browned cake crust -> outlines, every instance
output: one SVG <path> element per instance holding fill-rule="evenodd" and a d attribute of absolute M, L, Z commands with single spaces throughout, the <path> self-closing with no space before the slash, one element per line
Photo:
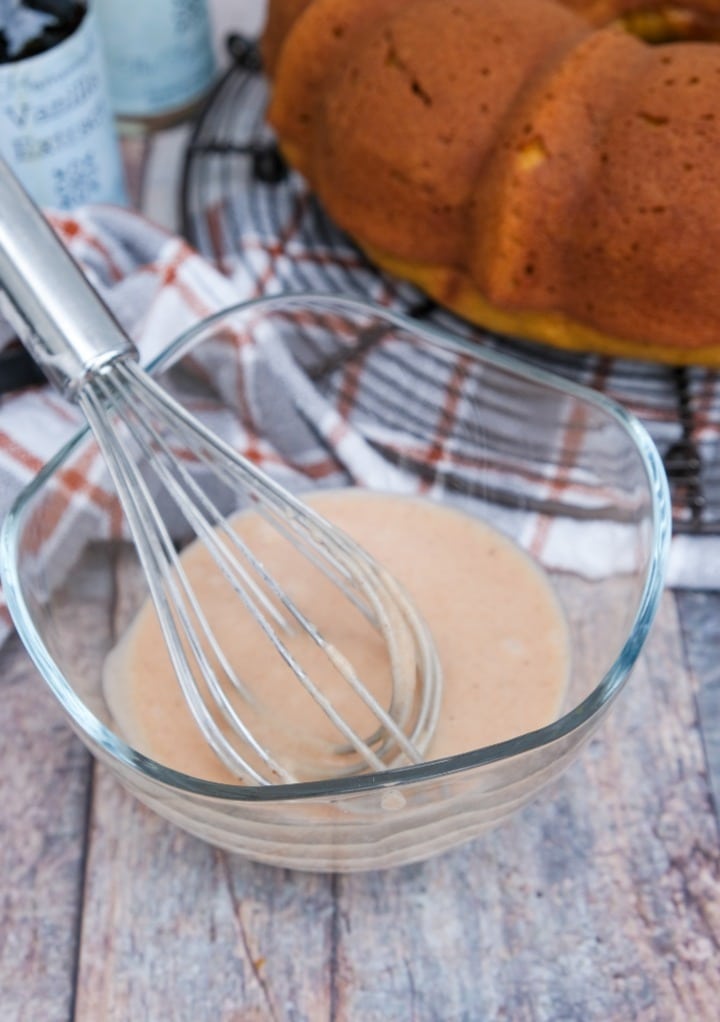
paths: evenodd
<path fill-rule="evenodd" d="M 307 178 L 330 213 L 380 265 L 416 283 L 446 306 L 489 328 L 562 346 L 676 362 L 720 365 L 720 188 L 720 47 L 713 41 L 651 45 L 627 31 L 627 25 L 647 36 L 690 34 L 713 38 L 720 0 L 699 0 L 692 13 L 667 8 L 648 13 L 632 0 L 384 0 L 272 0 L 263 53 L 275 80 L 269 116 L 288 158 Z"/>

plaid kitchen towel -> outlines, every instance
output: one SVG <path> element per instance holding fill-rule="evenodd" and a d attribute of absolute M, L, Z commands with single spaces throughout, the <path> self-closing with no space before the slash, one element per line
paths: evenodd
<path fill-rule="evenodd" d="M 246 388 L 253 411 L 242 420 L 227 421 L 221 409 L 199 409 L 211 426 L 256 462 L 269 468 L 283 483 L 296 490 L 308 478 L 333 486 L 353 479 L 410 491 L 423 487 L 377 451 L 406 442 L 402 436 L 367 437 L 358 426 L 360 420 L 348 407 L 347 386 L 321 395 L 306 376 L 269 341 L 262 358 L 253 350 L 242 351 L 240 361 L 227 359 L 227 350 L 209 351 L 209 371 L 216 373 L 221 387 Z M 212 312 L 227 307 L 258 291 L 257 280 L 252 288 L 222 274 L 181 241 L 133 213 L 113 207 L 96 207 L 53 218 L 54 225 L 93 283 L 139 345 L 144 363 L 152 359 L 183 331 Z M 17 492 L 82 424 L 80 413 L 48 387 L 34 387 L 3 398 L 0 407 L 0 514 L 4 514 Z M 47 537 L 50 551 L 56 551 L 58 565 L 90 532 L 100 538 L 115 534 L 118 526 L 117 505 L 101 463 L 76 458 L 72 474 L 60 481 L 64 490 L 54 536 Z M 686 585 L 716 585 L 715 572 L 706 570 L 718 549 L 713 539 L 678 541 L 673 554 L 671 582 Z M 550 527 L 539 530 L 533 516 L 528 516 L 527 529 L 537 529 L 530 542 L 545 562 L 562 567 L 573 544 Z M 446 362 L 432 366 L 432 384 L 437 395 L 433 414 L 447 416 L 442 397 L 451 385 L 457 356 L 448 355 Z M 435 464 L 440 456 L 431 417 L 426 443 L 414 458 Z M 353 391 L 353 408 L 362 408 L 363 378 L 354 364 L 348 370 Z M 402 351 L 397 352 L 398 385 L 411 377 L 417 368 L 402 362 Z M 0 641 L 10 632 L 11 624 L 4 605 L 0 607 Z M 582 569 L 590 575 L 597 571 L 590 546 Z M 243 381 L 228 378 L 226 366 L 238 363 Z M 622 564 L 622 529 L 618 527 L 617 543 L 611 541 Z M 557 480 L 538 478 L 538 486 L 556 486 Z M 366 391 L 364 401 L 383 400 L 373 391 Z M 572 567 L 577 567 L 578 550 L 572 550 Z M 230 342 L 242 347 L 241 337 Z"/>

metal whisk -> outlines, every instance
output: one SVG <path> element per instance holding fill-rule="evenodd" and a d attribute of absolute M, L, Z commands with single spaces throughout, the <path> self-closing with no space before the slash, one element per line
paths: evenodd
<path fill-rule="evenodd" d="M 246 713 L 258 699 L 225 654 L 187 576 L 154 495 L 158 485 L 175 504 L 249 614 L 289 668 L 291 679 L 310 694 L 337 731 L 335 774 L 386 769 L 394 764 L 419 762 L 436 726 L 441 689 L 441 672 L 433 642 L 425 624 L 398 583 L 354 541 L 276 483 L 188 413 L 139 367 L 135 348 L 4 162 L 0 161 L 0 286 L 0 309 L 58 391 L 81 406 L 107 464 L 129 524 L 175 673 L 192 716 L 217 757 L 243 782 L 263 784 L 296 780 L 280 749 L 269 749 L 248 726 Z M 177 452 L 187 452 L 225 487 L 243 495 L 264 518 L 334 584 L 344 599 L 350 599 L 385 641 L 390 668 L 391 692 L 383 704 L 368 689 L 345 654 L 325 638 L 231 526 Z M 331 693 L 319 686 L 290 649 L 289 637 L 300 630 L 329 660 L 339 684 L 349 686 L 372 715 L 371 734 L 362 734 L 336 708 Z"/>

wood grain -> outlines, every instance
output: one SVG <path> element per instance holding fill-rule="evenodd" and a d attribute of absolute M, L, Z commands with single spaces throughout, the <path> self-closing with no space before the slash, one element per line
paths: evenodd
<path fill-rule="evenodd" d="M 326 876 L 287 876 L 283 871 L 233 860 L 173 828 L 130 799 L 107 773 L 101 770 L 96 788 L 78 988 L 76 1022 L 124 1022 L 129 1019 L 224 1020 L 231 1022 L 328 1018 L 330 943 L 332 912 L 331 887 Z"/>
<path fill-rule="evenodd" d="M 130 1019 L 219 1020 L 234 1022 L 329 1018 L 333 906 L 331 878 L 296 874 L 290 882 L 284 871 L 258 866 L 222 854 L 163 821 L 132 799 L 106 770 L 99 767 L 93 796 L 75 1018 L 79 1022 L 125 1022 Z M 121 634 L 135 611 L 143 585 L 133 556 L 119 550 L 112 613 L 112 634 Z M 98 647 L 95 676 L 105 651 Z"/>
<path fill-rule="evenodd" d="M 491 835 L 427 863 L 382 873 L 333 878 L 280 871 L 227 857 L 172 828 L 132 801 L 104 770 L 99 770 L 93 804 L 77 996 L 77 1022 L 139 1018 L 361 1022 L 452 1022 L 456 1020 L 712 1020 L 720 999 L 718 964 L 720 904 L 716 826 L 710 800 L 692 678 L 686 671 L 675 603 L 667 596 L 652 640 L 622 700 L 578 761 L 546 797 Z"/>
<path fill-rule="evenodd" d="M 0 671 L 2 676 L 0 769 L 3 777 L 0 825 L 0 887 L 3 893 L 0 914 L 0 985 L 3 1017 L 14 1020 L 67 1020 L 72 999 L 87 780 L 89 759 L 78 742 L 68 731 L 32 665 L 19 652 L 19 641 L 12 639 L 0 655 Z"/>
<path fill-rule="evenodd" d="M 556 786 L 551 799 L 532 806 L 494 834 L 421 867 L 339 881 L 338 1019 L 510 1020 L 714 1019 L 719 1001 L 718 942 L 720 935 L 720 889 L 715 821 L 710 807 L 701 744 L 695 727 L 694 694 L 683 669 L 677 621 L 671 599 L 666 599 L 655 634 L 623 700 L 581 757 Z M 357 925 L 374 906 L 375 926 Z M 377 940 L 377 932 L 402 933 L 399 939 Z"/>
<path fill-rule="evenodd" d="M 72 1010 L 78 932 L 82 901 L 87 803 L 92 768 L 89 756 L 69 729 L 55 702 L 16 637 L 0 650 L 2 694 L 0 701 L 0 769 L 3 779 L 0 818 L 0 883 L 3 895 L 0 916 L 0 1016 L 6 1021 L 51 1022 L 69 1019 Z M 78 672 L 82 673 L 107 643 L 110 589 L 97 573 L 75 574 L 59 598 L 55 619 L 58 630 L 72 636 L 72 653 Z"/>
<path fill-rule="evenodd" d="M 677 601 L 689 668 L 694 676 L 697 695 L 698 721 L 705 748 L 706 761 L 716 817 L 720 821 L 720 593 L 683 591 L 677 594 Z"/>
<path fill-rule="evenodd" d="M 92 786 L 87 756 L 69 732 L 16 639 L 0 653 L 3 682 L 0 759 L 6 779 L 0 815 L 3 906 L 0 922 L 2 1022 L 73 1019 L 77 1022 L 125 1022 L 130 1019 L 247 1022 L 444 1022 L 492 1020 L 567 1022 L 714 1020 L 720 1000 L 720 884 L 717 828 L 707 771 L 708 732 L 719 725 L 703 715 L 704 743 L 697 715 L 718 677 L 711 644 L 691 641 L 700 621 L 707 635 L 720 599 L 682 598 L 679 603 L 688 631 L 687 656 L 674 596 L 667 594 L 650 641 L 624 695 L 579 759 L 544 798 L 486 837 L 426 863 L 380 873 L 333 878 L 272 869 L 227 856 L 178 831 L 134 801 L 104 768 L 97 768 Z M 79 672 L 94 676 L 115 632 L 128 617 L 136 597 L 132 580 L 123 569 L 118 587 L 78 572 L 58 603 L 59 626 L 73 634 L 72 658 Z"/>

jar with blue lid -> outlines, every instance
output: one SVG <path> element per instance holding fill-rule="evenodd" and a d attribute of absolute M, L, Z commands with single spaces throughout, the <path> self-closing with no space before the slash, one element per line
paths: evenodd
<path fill-rule="evenodd" d="M 0 0 L 0 151 L 39 206 L 67 210 L 91 202 L 127 203 L 127 197 L 122 164 L 107 85 L 103 55 L 93 10 L 75 0 L 32 0 L 32 5 L 13 0 Z"/>
<path fill-rule="evenodd" d="M 166 127 L 185 119 L 195 112 L 208 93 L 215 79 L 216 65 L 208 7 L 204 0 L 95 0 L 105 54 L 111 100 L 120 128 L 148 130 Z"/>

